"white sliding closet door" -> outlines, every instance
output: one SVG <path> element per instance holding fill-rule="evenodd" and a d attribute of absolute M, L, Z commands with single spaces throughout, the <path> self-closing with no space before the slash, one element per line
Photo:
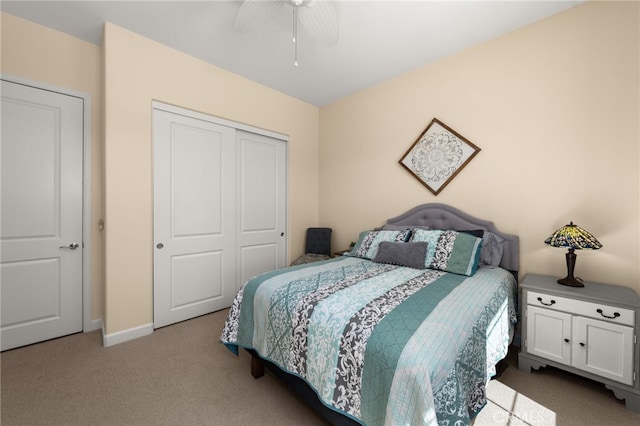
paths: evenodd
<path fill-rule="evenodd" d="M 208 313 L 230 306 L 235 292 L 235 162 L 231 161 L 235 156 L 235 130 L 206 121 L 155 109 L 153 113 L 154 166 L 154 327 L 160 327 Z"/>
<path fill-rule="evenodd" d="M 238 221 L 237 289 L 253 276 L 285 266 L 286 196 L 286 141 L 244 131 L 238 131 L 236 138 L 238 189 L 237 203 Z"/>
<path fill-rule="evenodd" d="M 154 169 L 154 324 L 156 328 L 229 307 L 237 290 L 249 277 L 284 266 L 286 253 L 286 141 L 237 129 L 231 123 L 187 110 L 153 108 Z"/>

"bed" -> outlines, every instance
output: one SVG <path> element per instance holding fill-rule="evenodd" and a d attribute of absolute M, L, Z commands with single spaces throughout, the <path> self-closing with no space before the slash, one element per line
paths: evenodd
<path fill-rule="evenodd" d="M 252 354 L 251 371 L 255 378 L 262 376 L 265 364 L 307 398 L 334 424 L 397 425 L 452 425 L 469 424 L 486 404 L 485 385 L 496 372 L 496 364 L 506 356 L 517 319 L 517 273 L 519 265 L 519 237 L 500 232 L 492 222 L 479 219 L 445 204 L 423 204 L 389 220 L 381 227 L 361 232 L 355 247 L 344 255 L 329 260 L 272 271 L 251 279 L 237 292 L 220 339 L 234 354 L 242 347 Z"/>

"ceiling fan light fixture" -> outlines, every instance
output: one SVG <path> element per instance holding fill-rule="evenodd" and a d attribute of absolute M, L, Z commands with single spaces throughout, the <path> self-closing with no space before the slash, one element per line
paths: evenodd
<path fill-rule="evenodd" d="M 237 12 L 233 25 L 234 31 L 247 32 L 274 18 L 285 5 L 291 5 L 293 13 L 292 41 L 294 45 L 294 66 L 298 67 L 298 52 L 299 36 L 298 31 L 300 24 L 307 32 L 311 39 L 326 47 L 330 47 L 338 43 L 339 33 L 338 18 L 333 5 L 330 0 L 243 0 Z"/>

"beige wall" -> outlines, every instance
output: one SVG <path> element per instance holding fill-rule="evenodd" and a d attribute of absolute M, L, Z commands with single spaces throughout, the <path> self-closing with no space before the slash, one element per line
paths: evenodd
<path fill-rule="evenodd" d="M 151 323 L 153 319 L 152 257 L 153 253 L 151 102 L 156 100 L 289 135 L 289 228 L 290 256 L 298 255 L 303 248 L 304 228 L 316 225 L 318 208 L 318 136 L 319 112 L 317 108 L 206 63 L 111 24 L 107 23 L 104 30 L 105 96 L 105 207 L 106 231 L 105 244 L 106 310 L 106 333 L 110 334 Z"/>
<path fill-rule="evenodd" d="M 93 288 L 93 319 L 104 317 L 108 334 L 152 323 L 152 273 L 151 100 L 158 100 L 289 135 L 289 258 L 301 253 L 306 227 L 318 224 L 334 227 L 334 250 L 344 247 L 363 229 L 379 225 L 386 219 L 424 202 L 446 202 L 477 216 L 493 220 L 501 230 L 521 235 L 521 272 L 565 273 L 564 251 L 544 246 L 543 239 L 570 219 L 594 233 L 606 247 L 596 252 L 578 252 L 577 276 L 630 286 L 640 292 L 639 275 L 640 248 L 639 49 L 638 3 L 587 3 L 502 37 L 378 85 L 319 109 L 109 24 L 105 28 L 105 49 L 2 13 L 2 72 L 89 93 L 93 101 L 92 168 Z M 477 157 L 436 198 L 396 163 L 432 118 L 437 117 L 483 148 Z M 106 238 L 104 255 L 97 225 L 105 196 Z M 102 277 L 103 255 L 106 262 L 104 293 Z M 103 118 L 105 123 L 103 170 Z"/>
<path fill-rule="evenodd" d="M 1 72 L 87 93 L 92 94 L 92 242 L 92 318 L 104 320 L 105 333 L 112 334 L 152 323 L 152 273 L 151 100 L 157 100 L 288 135 L 289 139 L 289 167 L 288 210 L 289 228 L 288 249 L 290 259 L 302 253 L 305 229 L 318 223 L 318 155 L 319 113 L 317 108 L 205 63 L 110 24 L 105 25 L 104 47 L 94 45 L 2 12 L 2 39 Z M 105 232 L 98 232 L 98 219 L 106 218 Z"/>
<path fill-rule="evenodd" d="M 1 34 L 1 55 L 0 70 L 10 75 L 90 94 L 92 98 L 91 170 L 92 194 L 91 206 L 92 252 L 92 320 L 101 319 L 103 314 L 102 243 L 102 236 L 98 229 L 98 222 L 102 212 L 102 56 L 100 47 L 32 23 L 2 12 L 0 16 Z"/>
<path fill-rule="evenodd" d="M 493 220 L 500 230 L 521 236 L 521 272 L 546 273 L 562 277 L 566 272 L 564 250 L 548 247 L 542 242 L 556 229 L 572 220 L 594 234 L 605 247 L 599 251 L 579 251 L 575 274 L 585 279 L 625 285 L 640 292 L 639 253 L 639 139 L 639 2 L 588 2 L 499 38 L 408 73 L 321 108 L 320 113 L 320 223 L 334 228 L 334 249 L 346 248 L 358 231 L 382 224 L 385 220 L 421 203 L 438 202 L 450 204 L 481 218 Z M 397 162 L 435 116 L 483 149 L 436 198 Z"/>

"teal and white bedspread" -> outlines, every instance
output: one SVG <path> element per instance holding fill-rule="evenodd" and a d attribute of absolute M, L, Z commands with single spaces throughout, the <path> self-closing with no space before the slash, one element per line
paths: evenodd
<path fill-rule="evenodd" d="M 325 405 L 366 425 L 467 425 L 486 403 L 485 384 L 495 373 L 495 364 L 506 356 L 516 318 L 516 283 L 511 273 L 500 268 L 480 269 L 470 277 L 429 269 L 419 269 L 376 263 L 369 260 L 346 256 L 330 260 L 292 267 L 264 274 L 249 280 L 238 293 L 231 308 L 221 338 L 222 343 L 237 354 L 238 347 L 252 349 L 287 372 L 299 376 L 311 386 Z"/>

